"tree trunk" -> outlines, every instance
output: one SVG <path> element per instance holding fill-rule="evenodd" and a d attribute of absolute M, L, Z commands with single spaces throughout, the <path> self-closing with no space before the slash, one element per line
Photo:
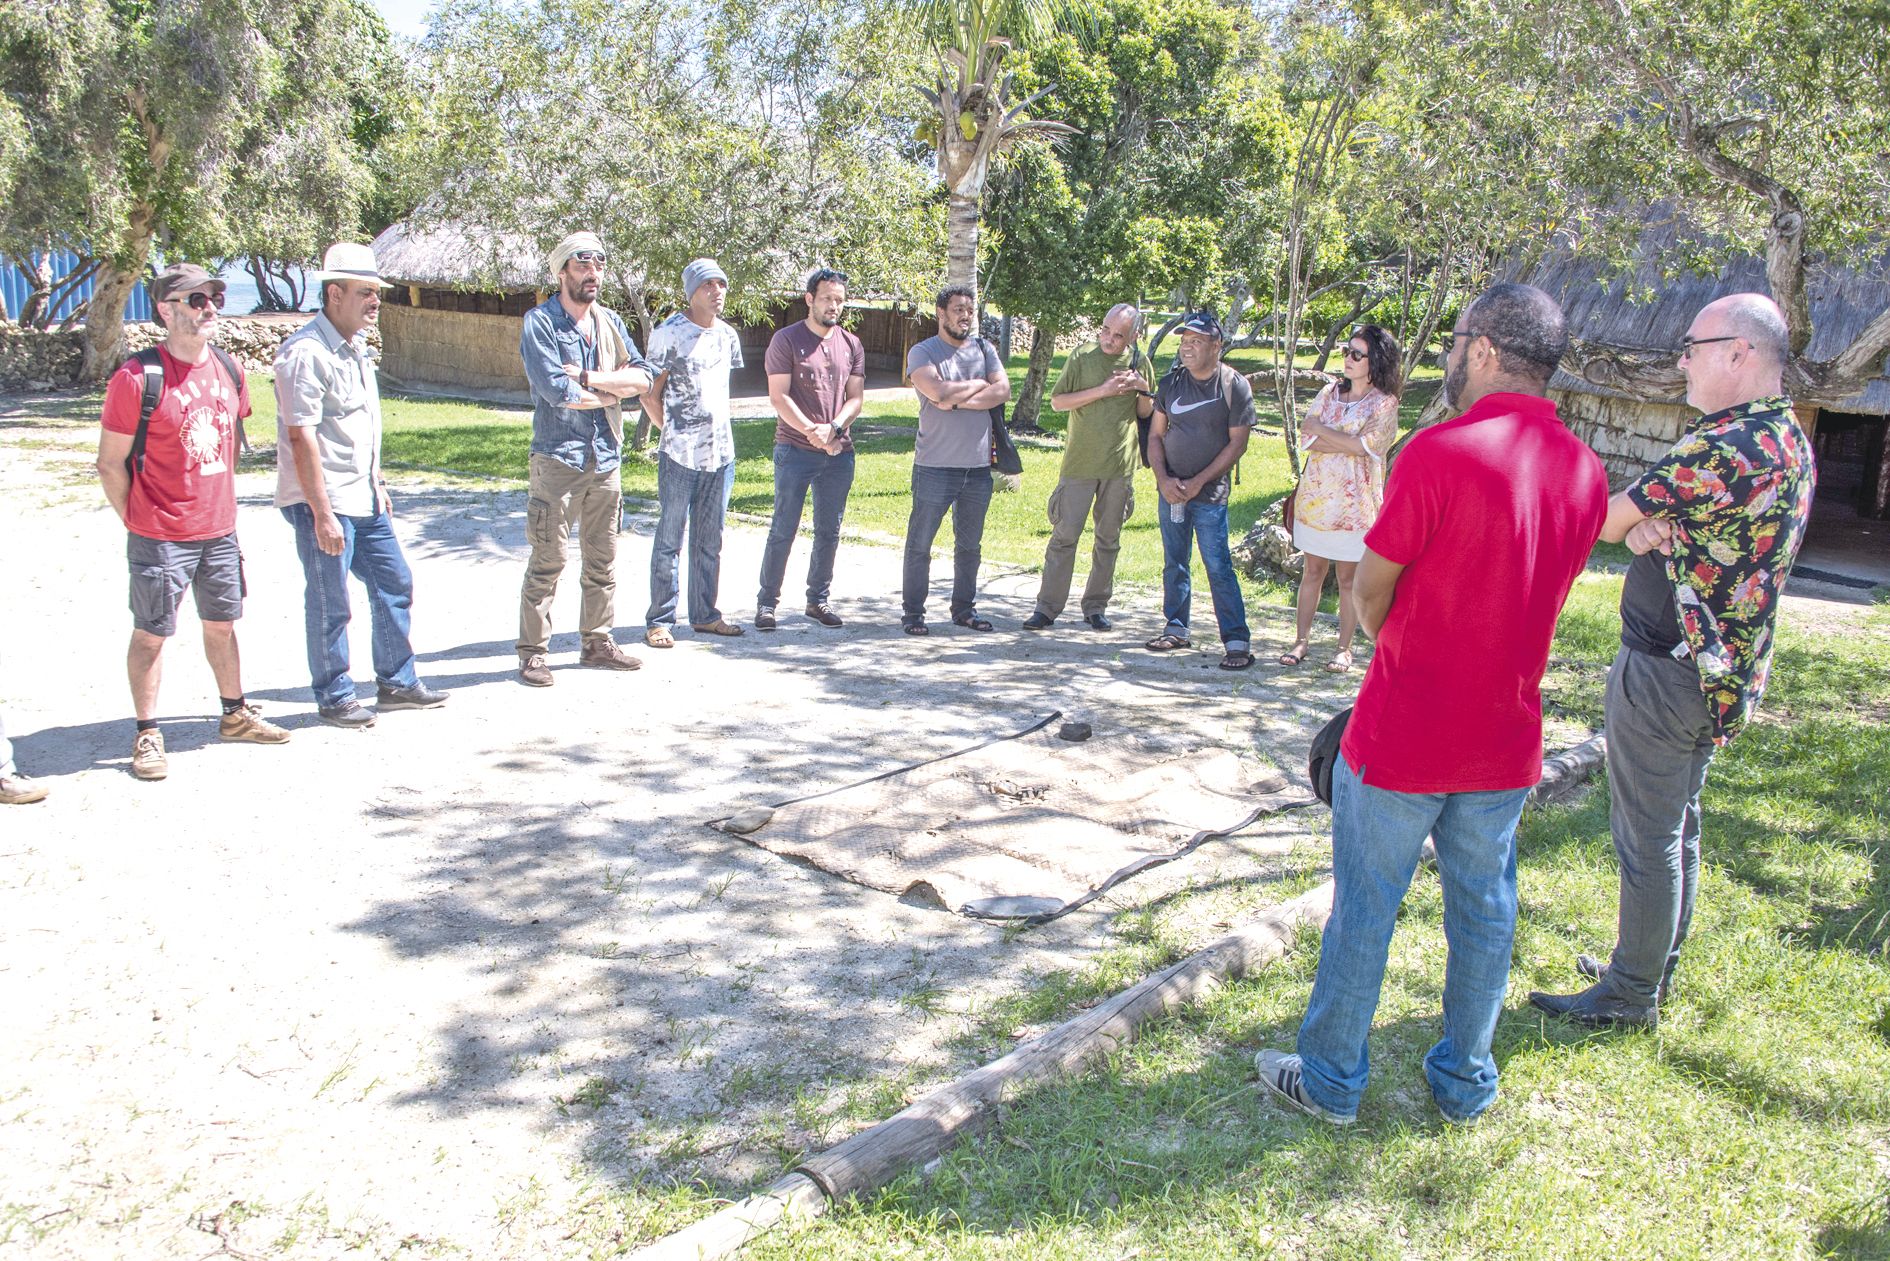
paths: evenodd
<path fill-rule="evenodd" d="M 948 198 L 947 222 L 948 234 L 947 283 L 951 285 L 966 285 L 972 288 L 975 307 L 977 291 L 977 255 L 980 227 L 980 208 L 982 184 L 980 180 L 967 180 L 966 184 L 974 186 L 970 192 L 951 191 Z"/>
<path fill-rule="evenodd" d="M 126 302 L 143 278 L 144 258 L 148 252 L 148 237 L 139 253 L 138 266 L 125 268 L 108 265 L 102 271 L 90 302 L 89 316 L 85 324 L 82 363 L 78 379 L 83 383 L 103 382 L 121 365 L 126 357 L 123 319 Z"/>
<path fill-rule="evenodd" d="M 1049 371 L 1055 354 L 1055 332 L 1041 321 L 1034 324 L 1033 340 L 1027 371 L 1013 409 L 1010 427 L 1015 430 L 1035 430 L 1041 428 L 1038 423 Z"/>

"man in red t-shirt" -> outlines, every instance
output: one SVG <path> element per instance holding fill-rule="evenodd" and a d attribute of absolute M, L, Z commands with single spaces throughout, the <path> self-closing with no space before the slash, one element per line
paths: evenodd
<path fill-rule="evenodd" d="M 1528 792 L 1541 778 L 1540 684 L 1559 611 L 1588 557 L 1606 514 L 1607 482 L 1600 460 L 1561 423 L 1545 388 L 1569 342 L 1562 313 L 1549 296 L 1529 286 L 1499 283 L 1468 306 L 1450 339 L 1445 389 L 1461 414 L 1415 436 L 1392 470 L 1381 515 L 1367 536 L 1354 587 L 1361 623 L 1376 638 L 1376 649 L 1333 770 L 1334 902 L 1296 1055 L 1266 1049 L 1255 1058 L 1266 1086 L 1293 1106 L 1338 1125 L 1352 1122 L 1368 1078 L 1367 1037 L 1378 1000 L 1395 920 L 1428 835 L 1436 845 L 1449 950 L 1443 995 L 1444 1036 L 1426 1056 L 1426 1074 L 1438 1107 L 1450 1121 L 1471 1121 L 1495 1100 L 1498 1076 L 1490 1045 L 1505 993 L 1516 917 L 1515 830 Z"/>
<path fill-rule="evenodd" d="M 279 745 L 290 733 L 268 722 L 244 697 L 234 622 L 242 614 L 243 574 L 236 534 L 235 472 L 239 424 L 250 412 L 246 381 L 213 352 L 208 339 L 223 301 L 224 282 L 194 264 L 178 263 L 163 269 L 150 284 L 154 316 L 168 334 L 157 350 L 163 381 L 140 452 L 133 458 L 145 390 L 144 365 L 135 356 L 114 374 L 107 387 L 97 465 L 106 497 L 127 528 L 133 627 L 127 666 L 137 722 L 130 769 L 140 779 L 163 779 L 169 769 L 155 714 L 164 641 L 175 632 L 176 614 L 186 589 L 193 589 L 206 652 L 223 702 L 219 735 L 227 740 Z"/>

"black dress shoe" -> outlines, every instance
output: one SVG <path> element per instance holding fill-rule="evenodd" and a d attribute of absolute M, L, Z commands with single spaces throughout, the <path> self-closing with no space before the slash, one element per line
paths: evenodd
<path fill-rule="evenodd" d="M 825 603 L 809 603 L 805 609 L 806 616 L 829 628 L 837 628 L 843 626 L 843 619 Z"/>
<path fill-rule="evenodd" d="M 1113 628 L 1112 623 L 1101 613 L 1086 614 L 1083 621 L 1092 629 L 1099 631 L 1107 631 Z"/>
<path fill-rule="evenodd" d="M 1580 975 L 1596 981 L 1604 980 L 1609 970 L 1609 965 L 1586 953 L 1579 953 L 1576 960 L 1576 971 Z M 1671 966 L 1664 975 L 1657 991 L 1657 1002 L 1663 1004 L 1667 1002 L 1673 993 L 1673 974 Z"/>
<path fill-rule="evenodd" d="M 1049 628 L 1055 622 L 1053 618 L 1039 611 L 1035 611 L 1021 623 L 1021 628 L 1025 630 L 1037 631 Z"/>
<path fill-rule="evenodd" d="M 1533 991 L 1527 996 L 1530 1004 L 1547 1013 L 1588 1028 L 1623 1028 L 1654 1029 L 1658 1023 L 1658 1007 L 1633 1004 L 1612 995 L 1601 993 L 1598 985 L 1575 994 L 1557 995 Z"/>

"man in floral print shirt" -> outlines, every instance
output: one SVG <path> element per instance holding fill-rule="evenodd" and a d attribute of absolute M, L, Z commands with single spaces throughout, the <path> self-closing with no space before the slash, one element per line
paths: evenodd
<path fill-rule="evenodd" d="M 1534 1005 L 1585 1026 L 1655 1026 L 1692 915 L 1699 871 L 1700 794 L 1712 754 L 1737 734 L 1758 706 L 1767 680 L 1780 597 L 1808 521 L 1815 477 L 1812 452 L 1783 392 L 1781 375 L 1789 354 L 1788 329 L 1776 304 L 1759 294 L 1734 294 L 1709 304 L 1697 314 L 1682 345 L 1688 402 L 1705 414 L 1650 470 L 1612 499 L 1601 537 L 1635 552 L 1621 601 L 1622 646 L 1611 671 L 1605 702 L 1612 831 L 1622 876 L 1617 944 L 1608 965 L 1582 954 L 1576 968 L 1596 984 L 1573 995 L 1530 994 Z"/>

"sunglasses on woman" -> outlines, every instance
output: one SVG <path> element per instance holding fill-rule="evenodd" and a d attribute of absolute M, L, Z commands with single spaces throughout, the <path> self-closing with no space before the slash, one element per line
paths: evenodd
<path fill-rule="evenodd" d="M 225 303 L 225 295 L 221 292 L 209 292 L 199 291 L 169 300 L 187 305 L 193 310 L 202 311 L 208 304 L 221 311 Z"/>
<path fill-rule="evenodd" d="M 1344 352 L 1344 356 L 1348 361 L 1355 362 L 1361 362 L 1367 360 L 1369 356 L 1369 352 L 1356 349 L 1349 346 Z"/>

